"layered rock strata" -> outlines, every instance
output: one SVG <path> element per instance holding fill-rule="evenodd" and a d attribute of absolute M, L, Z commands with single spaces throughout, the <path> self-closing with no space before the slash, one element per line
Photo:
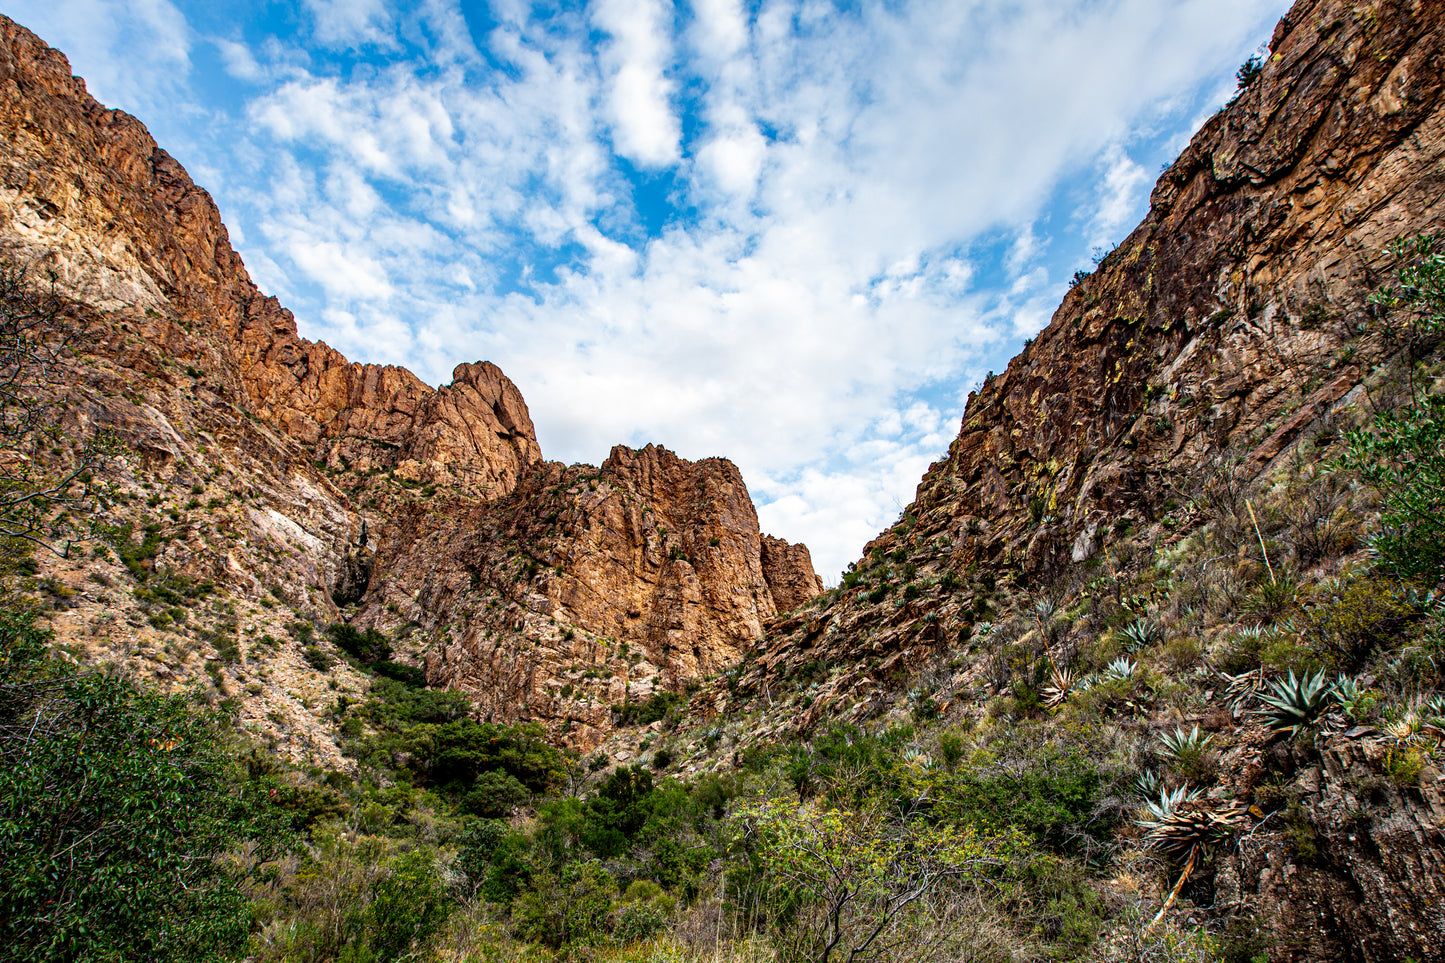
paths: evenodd
<path fill-rule="evenodd" d="M 372 590 L 360 620 L 387 628 L 411 624 L 426 643 L 428 680 L 468 691 L 488 718 L 500 721 L 542 719 L 571 744 L 590 749 L 610 727 L 612 707 L 637 702 L 731 667 L 754 646 L 778 611 L 819 585 L 805 548 L 763 535 L 743 479 L 734 464 L 718 457 L 692 463 L 651 444 L 639 450 L 616 446 L 600 468 L 546 464 L 527 477 L 512 495 L 459 516 L 433 513 L 419 506 L 378 547 Z"/>

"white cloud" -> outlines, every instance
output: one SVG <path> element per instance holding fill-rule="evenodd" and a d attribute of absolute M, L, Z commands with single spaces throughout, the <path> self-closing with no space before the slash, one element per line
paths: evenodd
<path fill-rule="evenodd" d="M 597 0 L 586 13 L 543 13 L 524 0 L 498 0 L 487 36 L 472 36 L 457 4 L 444 0 L 389 6 L 378 0 L 308 0 L 316 36 L 216 46 L 232 76 L 260 85 L 229 141 L 204 158 L 220 175 L 218 196 L 258 280 L 296 310 L 305 336 L 326 338 L 353 359 L 406 364 L 435 384 L 459 361 L 490 358 L 523 388 L 548 457 L 599 462 L 613 443 L 663 442 L 687 457 L 729 456 L 741 466 L 769 532 L 809 543 L 820 571 L 832 578 L 911 498 L 922 473 L 952 439 L 968 388 L 1008 347 L 1047 324 L 1064 278 L 1049 275 L 1058 230 L 1083 231 L 1071 244 L 1117 241 L 1140 209 L 1150 177 L 1135 159 L 1138 136 L 1172 136 L 1189 123 L 1190 93 L 1232 67 L 1286 0 L 905 0 L 840 9 L 810 0 L 764 0 L 751 15 L 739 0 L 694 0 L 682 34 L 664 0 Z M 673 182 L 681 213 L 644 238 L 618 158 Z M 1045 207 L 1063 180 L 1087 174 L 1098 184 L 1077 221 Z M 149 0 L 141 12 L 99 0 L 60 0 L 59 6 L 134 25 L 170 4 Z M 98 32 L 89 42 L 99 64 L 125 64 L 125 52 Z M 172 73 L 184 77 L 188 34 L 182 22 L 168 46 Z"/>
<path fill-rule="evenodd" d="M 385 48 L 395 46 L 392 17 L 383 0 L 304 0 L 314 19 L 314 32 L 316 40 L 327 47 L 358 48 L 368 44 Z"/>
<path fill-rule="evenodd" d="M 190 70 L 191 31 L 182 12 L 168 0 L 133 0 L 124 4 L 105 0 L 10 0 L 4 12 L 71 57 L 72 69 L 86 80 L 88 91 L 105 105 L 125 109 L 146 121 L 166 113 L 195 112 L 184 86 Z"/>
<path fill-rule="evenodd" d="M 611 37 L 598 54 L 607 76 L 607 104 L 612 123 L 612 137 L 616 152 L 643 167 L 664 167 L 679 160 L 680 127 L 670 102 L 675 85 L 665 76 L 671 57 L 672 15 L 667 0 L 597 0 L 592 7 L 592 23 Z"/>

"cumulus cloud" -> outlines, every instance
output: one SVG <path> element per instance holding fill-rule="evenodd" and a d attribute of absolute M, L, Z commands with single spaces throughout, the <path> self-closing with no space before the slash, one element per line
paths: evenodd
<path fill-rule="evenodd" d="M 665 75 L 671 58 L 672 12 L 667 0 L 598 0 L 592 7 L 592 23 L 611 37 L 598 54 L 605 71 L 608 110 L 612 121 L 612 139 L 617 152 L 642 167 L 659 167 L 674 163 L 679 157 L 680 126 L 670 103 L 675 85 Z"/>
<path fill-rule="evenodd" d="M 191 69 L 192 32 L 182 11 L 169 0 L 135 0 L 123 4 L 107 0 L 10 0 L 4 12 L 70 56 L 73 70 L 84 78 L 92 95 L 109 106 L 123 108 L 145 119 L 169 111 L 194 112 L 184 86 Z"/>
<path fill-rule="evenodd" d="M 922 473 L 952 440 L 969 386 L 1046 323 L 1080 250 L 1119 239 L 1141 212 L 1150 179 L 1141 160 L 1151 144 L 1176 142 L 1198 120 L 1196 90 L 1226 74 L 1288 4 L 1283 0 L 926 0 L 834 6 L 810 0 L 697 0 L 677 10 L 664 0 L 597 0 L 585 12 L 497 0 L 483 24 L 452 0 L 306 0 L 314 37 L 273 36 L 248 48 L 216 42 L 226 71 L 256 86 L 232 143 L 203 156 L 218 175 L 218 196 L 257 278 L 296 310 L 305 336 L 325 338 L 354 359 L 407 364 L 435 384 L 459 361 L 490 358 L 522 386 L 548 457 L 599 462 L 613 443 L 664 443 L 687 457 L 728 456 L 741 466 L 769 532 L 809 543 L 821 573 L 835 576 L 909 502 Z M 103 7 L 111 19 L 142 16 L 102 0 L 60 0 Z M 169 49 L 184 59 L 189 34 L 182 20 Z M 120 56 L 102 43 L 98 63 Z"/>

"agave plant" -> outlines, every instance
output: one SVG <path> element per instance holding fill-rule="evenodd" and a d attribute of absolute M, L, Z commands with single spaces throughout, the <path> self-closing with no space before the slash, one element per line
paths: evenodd
<path fill-rule="evenodd" d="M 1159 775 L 1153 769 L 1146 769 L 1136 778 L 1134 786 L 1139 795 L 1149 801 L 1154 795 L 1163 793 L 1163 783 Z"/>
<path fill-rule="evenodd" d="M 1133 679 L 1137 674 L 1139 667 L 1138 663 L 1131 660 L 1125 656 L 1120 656 L 1111 662 L 1104 672 L 1102 677 L 1107 681 L 1113 681 L 1118 680 L 1123 681 Z"/>
<path fill-rule="evenodd" d="M 1374 701 L 1369 692 L 1361 687 L 1356 680 L 1341 673 L 1334 686 L 1334 699 L 1349 719 L 1359 722 L 1367 713 Z"/>
<path fill-rule="evenodd" d="M 1138 820 L 1137 824 L 1147 830 L 1146 840 L 1153 847 L 1174 857 L 1188 856 L 1191 863 L 1199 853 L 1227 837 L 1247 819 L 1247 811 L 1234 802 L 1215 802 L 1202 799 L 1200 790 L 1180 787 L 1174 790 L 1162 790 L 1158 802 L 1146 801 L 1149 818 Z"/>
<path fill-rule="evenodd" d="M 1147 619 L 1139 619 L 1120 630 L 1126 648 L 1131 654 L 1156 644 L 1162 640 L 1162 633 L 1157 625 Z"/>
<path fill-rule="evenodd" d="M 1078 682 L 1078 675 L 1073 669 L 1056 667 L 1052 670 L 1050 682 L 1042 690 L 1044 705 L 1049 709 L 1055 708 L 1062 704 Z"/>
<path fill-rule="evenodd" d="M 1262 668 L 1235 675 L 1220 672 L 1226 686 L 1224 696 L 1233 712 L 1238 712 L 1255 698 L 1264 684 L 1264 673 Z"/>
<path fill-rule="evenodd" d="M 1186 732 L 1180 727 L 1176 727 L 1173 732 L 1162 735 L 1160 739 L 1160 753 L 1168 758 L 1177 760 L 1182 757 L 1197 756 L 1205 751 L 1212 742 L 1214 737 L 1200 733 L 1199 725 L 1195 724 L 1190 732 Z"/>
<path fill-rule="evenodd" d="M 1433 743 L 1437 746 L 1445 742 L 1445 696 L 1438 695 L 1428 700 L 1419 700 L 1385 726 L 1385 733 L 1400 743 L 1409 745 Z"/>
<path fill-rule="evenodd" d="M 1309 727 L 1321 721 L 1334 705 L 1332 697 L 1335 685 L 1326 683 L 1323 670 L 1313 675 L 1298 676 L 1291 670 L 1288 680 L 1270 680 L 1267 691 L 1258 694 L 1262 707 L 1254 712 L 1269 723 L 1271 729 L 1278 732 L 1288 731 L 1295 737 Z"/>

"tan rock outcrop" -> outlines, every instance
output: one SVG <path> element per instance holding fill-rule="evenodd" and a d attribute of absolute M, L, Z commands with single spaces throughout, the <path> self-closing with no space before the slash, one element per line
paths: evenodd
<path fill-rule="evenodd" d="M 692 463 L 651 444 L 640 450 L 617 446 L 601 467 L 547 465 L 525 479 L 509 497 L 457 514 L 416 509 L 378 549 L 371 593 L 361 620 L 384 626 L 410 621 L 429 637 L 427 667 L 432 684 L 457 686 L 471 693 L 491 719 L 544 719 L 576 746 L 591 747 L 610 726 L 610 706 L 686 685 L 732 666 L 760 639 L 779 607 L 776 591 L 792 604 L 819 586 L 805 548 L 762 536 L 746 486 L 734 464 L 718 457 Z"/>
<path fill-rule="evenodd" d="M 774 592 L 793 604 L 816 583 L 804 548 L 780 543 L 766 566 L 756 513 L 736 467 L 721 458 L 690 463 L 661 448 L 616 449 L 601 469 L 544 464 L 522 393 L 493 363 L 459 364 L 450 385 L 435 390 L 402 367 L 353 364 L 332 348 L 299 337 L 293 315 L 253 285 L 210 198 L 132 117 L 94 102 L 62 56 L 17 24 L 0 16 L 0 254 L 54 274 L 77 350 L 64 363 L 56 390 L 71 437 L 115 431 L 125 452 L 100 468 L 106 494 L 95 519 L 113 531 L 152 532 L 155 555 L 138 575 L 98 548 L 91 560 L 69 560 L 61 575 L 78 586 L 80 602 L 55 617 L 58 635 L 103 659 L 125 651 L 136 671 L 184 684 L 206 679 L 242 705 L 242 717 L 296 753 L 340 764 L 313 690 L 327 691 L 300 625 L 323 626 L 362 607 L 361 621 L 396 629 L 401 656 L 427 664 L 435 683 L 463 685 L 490 718 L 546 718 L 578 744 L 592 744 L 613 725 L 610 705 L 677 687 L 735 664 L 778 612 Z M 191 613 L 141 583 L 130 592 L 100 587 L 152 578 L 212 585 L 220 599 Z M 364 676 L 334 668 L 349 694 L 365 688 Z M 232 646 L 239 632 L 265 645 Z"/>
<path fill-rule="evenodd" d="M 406 477 L 465 489 L 469 494 L 492 498 L 510 491 L 520 473 L 542 457 L 521 393 L 494 365 L 460 365 L 450 387 L 437 392 L 404 368 L 350 363 L 334 348 L 298 337 L 294 316 L 253 284 L 210 198 L 128 113 L 106 109 L 91 98 L 62 55 L 7 18 L 0 19 L 0 241 L 17 257 L 56 271 L 62 292 L 100 310 L 135 308 L 149 313 L 139 333 L 164 355 L 187 362 L 214 379 L 222 394 L 324 455 L 403 471 Z"/>
<path fill-rule="evenodd" d="M 874 574 L 868 586 L 846 586 L 830 604 L 784 621 L 743 676 L 745 687 L 763 685 L 803 663 L 823 658 L 854 667 L 823 686 L 805 725 L 829 713 L 838 699 L 863 712 L 879 680 L 905 671 L 971 632 L 977 578 L 1040 579 L 1097 553 L 1108 528 L 1149 524 L 1183 478 L 1225 449 L 1239 452 L 1251 471 L 1263 471 L 1358 398 L 1365 373 L 1389 351 L 1367 299 L 1390 269 L 1388 246 L 1397 238 L 1445 228 L 1445 7 L 1438 3 L 1376 3 L 1368 16 L 1341 0 L 1301 0 L 1276 29 L 1261 78 L 1206 124 L 1157 182 L 1145 221 L 1067 294 L 1046 329 L 967 403 L 959 435 L 923 478 L 902 522 L 872 541 L 857 566 Z M 879 578 L 902 583 L 906 565 L 914 572 L 912 598 L 891 590 L 879 601 Z"/>
<path fill-rule="evenodd" d="M 761 558 L 765 578 L 780 613 L 791 611 L 824 591 L 822 579 L 816 574 L 806 545 L 790 543 L 783 539 L 763 535 Z"/>

